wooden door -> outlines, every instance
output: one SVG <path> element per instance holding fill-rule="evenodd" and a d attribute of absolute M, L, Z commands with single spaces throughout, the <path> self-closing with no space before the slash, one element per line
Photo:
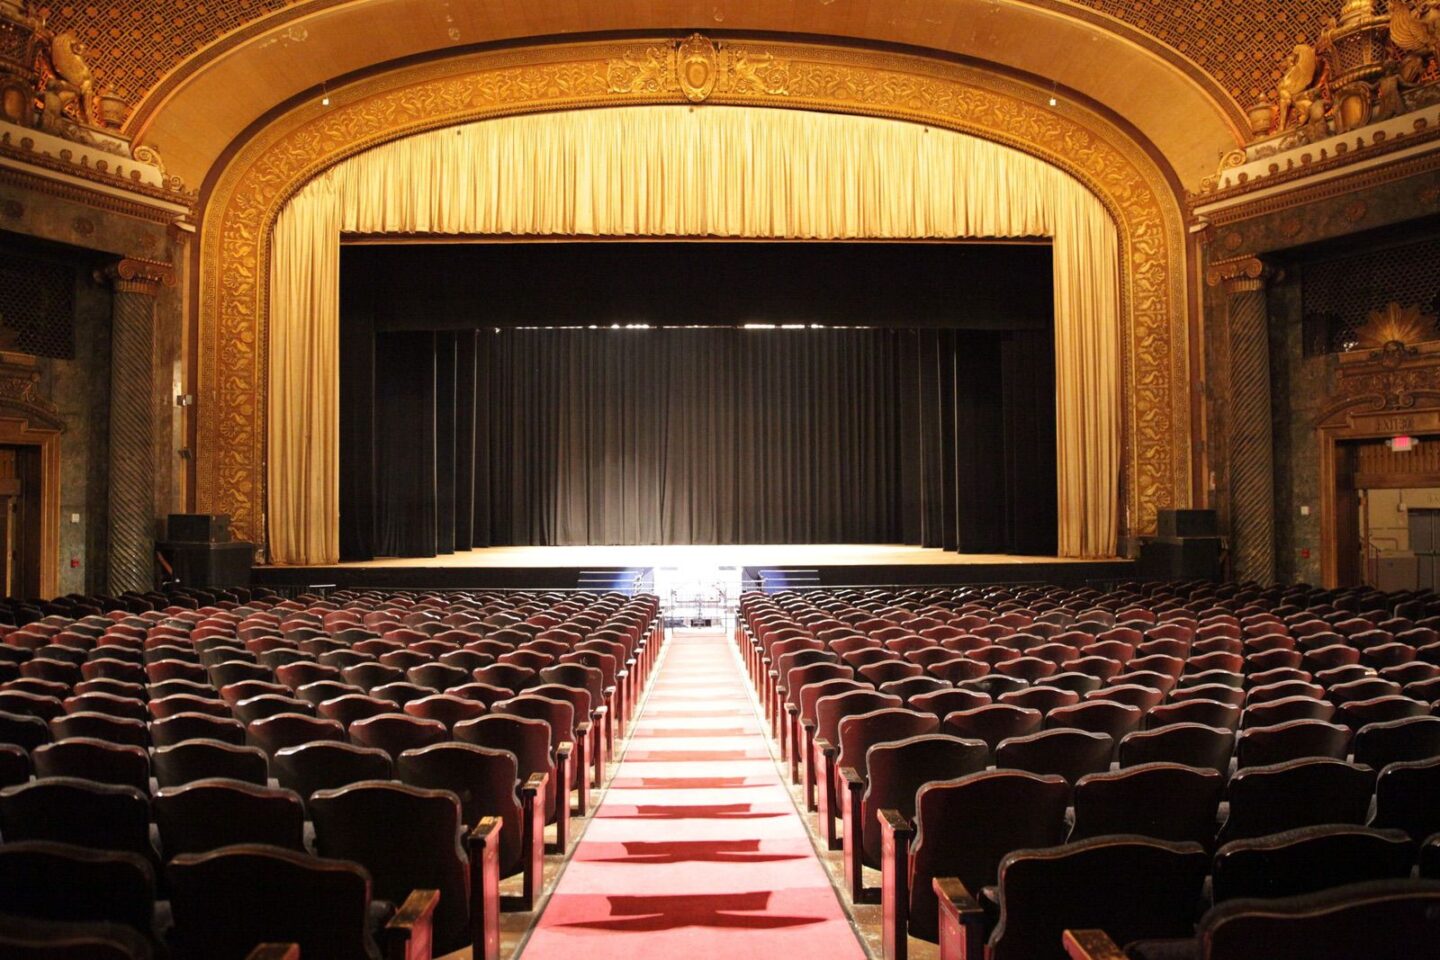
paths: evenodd
<path fill-rule="evenodd" d="M 39 447 L 30 445 L 0 445 L 0 582 L 6 596 L 28 599 L 40 597 L 41 559 L 41 463 Z"/>
<path fill-rule="evenodd" d="M 1357 450 L 1355 442 L 1339 443 L 1336 451 L 1335 504 L 1335 536 L 1337 568 L 1337 586 L 1356 586 L 1361 584 L 1364 570 L 1363 549 L 1360 527 L 1360 498 L 1356 484 Z"/>

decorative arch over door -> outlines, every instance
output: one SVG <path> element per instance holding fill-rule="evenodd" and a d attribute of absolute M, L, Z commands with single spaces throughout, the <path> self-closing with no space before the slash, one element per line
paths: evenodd
<path fill-rule="evenodd" d="M 621 42 L 553 45 L 479 54 L 368 78 L 329 92 L 330 108 L 304 103 L 259 131 L 233 155 L 208 192 L 199 250 L 197 509 L 231 514 L 238 535 L 261 542 L 266 528 L 264 487 L 271 243 L 275 222 L 291 197 L 325 170 L 372 147 L 425 131 L 506 115 L 624 105 L 710 103 L 814 110 L 904 120 L 977 136 L 1036 157 L 1074 178 L 1101 200 L 1117 225 L 1120 247 L 1120 311 L 1123 415 L 1121 534 L 1152 531 L 1158 508 L 1189 505 L 1191 493 L 1189 368 L 1184 229 L 1178 200 L 1160 168 L 1118 124 L 1079 103 L 1048 107 L 1049 91 L 970 66 L 912 56 L 810 44 L 738 41 L 711 48 L 706 64 L 681 63 L 681 44 L 672 38 Z"/>
<path fill-rule="evenodd" d="M 48 598 L 58 594 L 59 572 L 61 437 L 65 429 L 53 406 L 39 392 L 40 372 L 34 358 L 27 355 L 0 353 L 0 446 L 35 448 L 38 454 L 39 490 L 32 500 L 38 507 L 38 596 Z"/>
<path fill-rule="evenodd" d="M 1385 439 L 1399 435 L 1440 436 L 1440 340 L 1411 344 L 1395 340 L 1378 349 L 1358 349 L 1339 355 L 1334 400 L 1316 420 L 1321 538 L 1321 584 L 1328 588 L 1341 587 L 1344 579 L 1358 578 L 1359 536 L 1354 464 L 1345 462 L 1348 442 Z"/>

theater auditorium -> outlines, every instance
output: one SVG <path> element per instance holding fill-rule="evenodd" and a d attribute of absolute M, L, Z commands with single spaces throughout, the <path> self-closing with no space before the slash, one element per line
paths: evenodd
<path fill-rule="evenodd" d="M 1440 0 L 0 0 L 0 960 L 1440 960 Z"/>

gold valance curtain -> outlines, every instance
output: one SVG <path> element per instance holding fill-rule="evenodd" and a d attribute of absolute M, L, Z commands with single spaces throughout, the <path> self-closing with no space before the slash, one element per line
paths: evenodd
<path fill-rule="evenodd" d="M 971 136 L 882 119 L 758 108 L 653 106 L 565 112 L 487 121 L 406 138 L 349 159 L 317 178 L 292 199 L 277 221 L 272 245 L 268 409 L 268 519 L 270 559 L 277 563 L 330 563 L 338 560 L 338 389 L 339 257 L 341 233 L 392 234 L 749 237 L 787 239 L 1053 237 L 1057 394 L 1059 551 L 1062 556 L 1111 556 L 1116 550 L 1120 457 L 1120 353 L 1118 241 L 1115 226 L 1099 200 L 1070 176 L 1024 153 Z"/>

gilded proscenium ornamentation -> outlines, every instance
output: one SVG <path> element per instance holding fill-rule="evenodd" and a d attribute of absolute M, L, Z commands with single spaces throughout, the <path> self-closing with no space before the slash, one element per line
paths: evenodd
<path fill-rule="evenodd" d="M 699 32 L 683 40 L 664 46 L 649 47 L 642 55 L 626 54 L 607 66 L 607 78 L 610 92 L 620 94 L 657 95 L 679 92 L 692 102 L 704 102 L 714 93 L 764 93 L 783 97 L 789 90 L 785 64 L 778 64 L 770 54 L 756 54 L 711 41 Z"/>
<path fill-rule="evenodd" d="M 1314 43 L 1297 43 L 1275 90 L 1277 107 L 1262 99 L 1249 110 L 1252 133 L 1272 153 L 1353 130 L 1440 101 L 1440 0 L 1386 0 L 1387 14 L 1376 13 L 1374 0 L 1346 0 L 1338 15 L 1327 18 Z"/>
<path fill-rule="evenodd" d="M 1341 407 L 1366 400 L 1370 408 L 1378 410 L 1407 410 L 1415 407 L 1417 395 L 1440 391 L 1440 345 L 1437 341 L 1436 319 L 1417 305 L 1404 306 L 1393 302 L 1381 310 L 1372 312 L 1357 333 L 1357 344 L 1341 356 L 1335 393 Z"/>
<path fill-rule="evenodd" d="M 36 358 L 30 355 L 0 351 L 0 410 L 7 409 L 18 411 L 34 422 L 51 429 L 63 431 L 65 426 L 56 406 L 40 392 L 41 373 Z"/>
<path fill-rule="evenodd" d="M 1356 343 L 1353 349 L 1383 350 L 1396 345 L 1404 349 L 1418 343 L 1437 339 L 1436 318 L 1425 313 L 1419 305 L 1402 306 L 1399 302 L 1391 302 L 1382 309 L 1370 312 L 1365 323 L 1356 329 Z"/>
<path fill-rule="evenodd" d="M 176 281 L 173 267 L 167 263 L 139 258 L 125 258 L 96 271 L 95 278 L 97 282 L 110 283 L 117 292 L 136 293 L 155 297 L 162 286 L 173 287 Z"/>
<path fill-rule="evenodd" d="M 564 44 L 479 53 L 369 78 L 331 94 L 331 109 L 305 104 L 273 122 L 240 149 L 217 178 L 202 223 L 200 257 L 200 409 L 197 460 L 197 509 L 230 514 L 238 537 L 262 541 L 269 249 L 272 226 L 288 198 L 321 172 L 356 153 L 412 134 L 484 119 L 542 111 L 637 104 L 690 104 L 667 60 L 674 38 L 620 42 Z M 905 54 L 809 44 L 731 41 L 716 55 L 726 60 L 706 103 L 824 110 L 911 121 L 982 137 L 1042 159 L 1074 177 L 1101 199 L 1116 222 L 1121 248 L 1126 525 L 1132 533 L 1152 530 L 1157 509 L 1188 504 L 1191 483 L 1189 365 L 1183 265 L 1185 234 L 1178 201 L 1154 160 L 1115 123 L 1077 103 L 1048 108 L 1049 91 L 963 64 Z"/>
<path fill-rule="evenodd" d="M 1227 294 L 1263 289 L 1270 267 L 1257 257 L 1243 257 L 1212 263 L 1207 269 L 1206 277 L 1207 285 L 1212 287 L 1223 286 Z"/>

